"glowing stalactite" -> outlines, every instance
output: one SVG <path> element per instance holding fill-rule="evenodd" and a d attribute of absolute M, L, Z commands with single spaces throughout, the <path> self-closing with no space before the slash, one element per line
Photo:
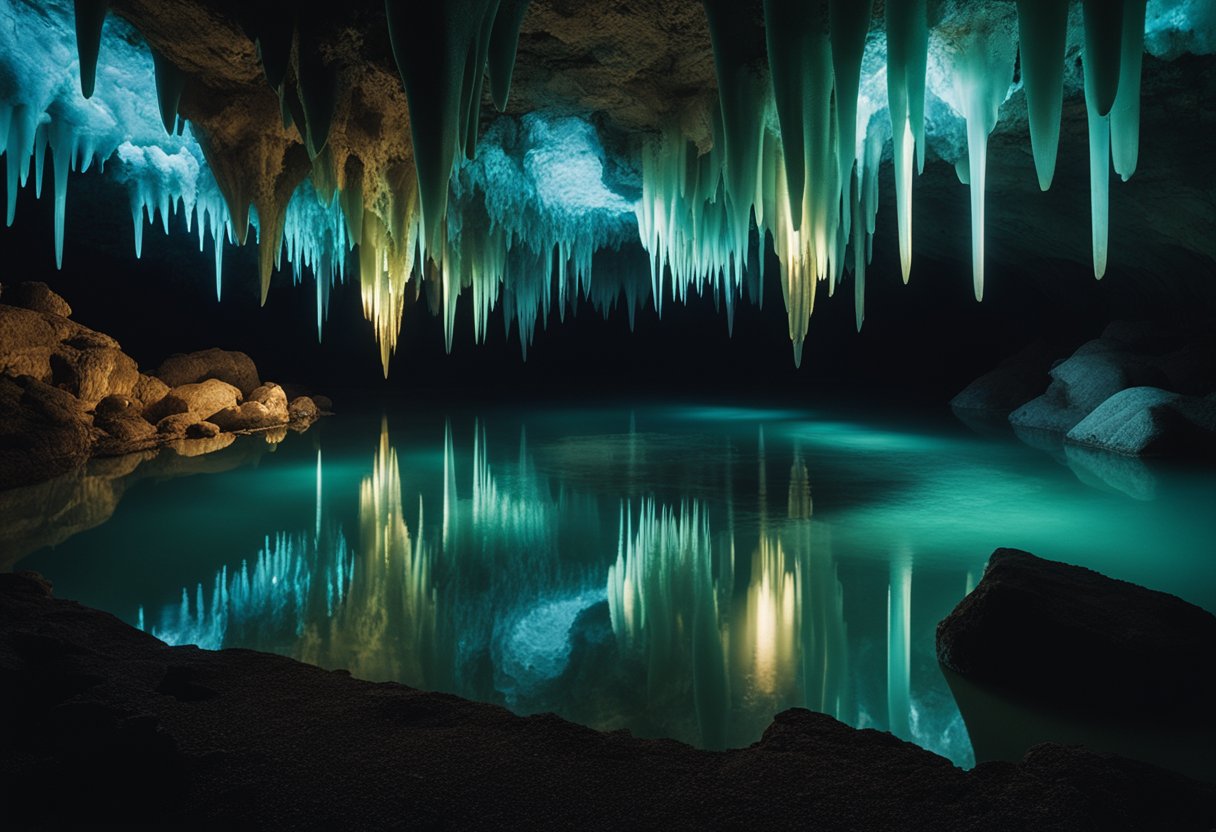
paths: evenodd
<path fill-rule="evenodd" d="M 913 150 L 918 169 L 923 169 L 924 153 L 924 116 L 925 78 L 927 66 L 928 34 L 926 0 L 889 0 L 886 5 L 888 106 L 893 134 L 897 143 L 894 149 L 895 178 L 900 257 L 904 283 L 909 280 L 911 261 L 911 182 Z"/>
<path fill-rule="evenodd" d="M 1146 0 L 1124 0 L 1122 42 L 1118 91 L 1110 113 L 1112 162 L 1115 170 L 1126 182 L 1138 167 L 1141 72 L 1144 47 Z"/>
<path fill-rule="evenodd" d="M 982 300 L 984 285 L 984 242 L 987 141 L 998 120 L 998 112 L 1012 81 L 1016 51 L 1012 21 L 994 14 L 975 24 L 947 44 L 945 51 L 949 55 L 954 101 L 965 118 L 968 152 L 968 183 L 970 187 L 973 278 L 973 288 L 977 302 Z"/>
<path fill-rule="evenodd" d="M 1026 100 L 1032 151 L 1040 188 L 1047 191 L 1054 176 L 1058 148 L 1063 96 L 1063 77 L 1069 5 L 1068 0 L 1017 0 L 1019 32 L 1020 63 Z"/>

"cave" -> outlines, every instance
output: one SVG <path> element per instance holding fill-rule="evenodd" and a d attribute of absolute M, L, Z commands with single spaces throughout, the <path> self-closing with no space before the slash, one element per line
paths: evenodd
<path fill-rule="evenodd" d="M 1211 830 L 1216 824 L 1216 7 L 1207 0 L 384 0 L 306 5 L 279 0 L 0 0 L 0 142 L 6 225 L 0 232 L 0 819 L 3 828 L 678 828 Z"/>

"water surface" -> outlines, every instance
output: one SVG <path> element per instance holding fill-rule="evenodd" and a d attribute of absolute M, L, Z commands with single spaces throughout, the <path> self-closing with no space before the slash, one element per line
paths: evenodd
<path fill-rule="evenodd" d="M 1045 453 L 1005 436 L 984 437 L 949 419 L 891 421 L 873 414 L 674 406 L 634 409 L 586 408 L 437 414 L 407 410 L 333 417 L 276 445 L 254 436 L 199 461 L 158 459 L 78 490 L 94 526 L 18 562 L 53 579 L 57 594 L 101 608 L 174 644 L 265 649 L 373 680 L 394 680 L 504 705 L 520 713 L 551 711 L 583 724 L 719 748 L 753 743 L 781 708 L 805 705 L 851 724 L 891 731 L 968 767 L 976 762 L 971 739 L 934 654 L 934 626 L 977 583 L 992 549 L 1009 545 L 1173 593 L 1211 610 L 1216 607 L 1216 486 L 1210 474 L 1148 467 L 1132 460 Z M 48 528 L 83 513 L 46 507 Z"/>

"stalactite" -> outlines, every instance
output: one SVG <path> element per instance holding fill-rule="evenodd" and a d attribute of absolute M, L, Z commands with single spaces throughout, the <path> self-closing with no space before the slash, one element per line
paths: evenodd
<path fill-rule="evenodd" d="M 1134 174 L 1137 165 L 1139 148 L 1140 98 L 1141 69 L 1143 56 L 1146 6 L 1146 0 L 1124 0 L 1121 59 L 1118 92 L 1110 112 L 1111 144 L 1113 166 L 1125 182 Z"/>
<path fill-rule="evenodd" d="M 1054 176 L 1058 147 L 1063 95 L 1063 77 L 1069 0 L 1018 0 L 1019 44 L 1022 76 L 1026 99 L 1032 151 L 1040 188 L 1047 191 Z"/>

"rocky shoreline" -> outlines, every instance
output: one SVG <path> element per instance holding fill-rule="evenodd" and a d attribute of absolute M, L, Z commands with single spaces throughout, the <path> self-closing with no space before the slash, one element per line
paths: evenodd
<path fill-rule="evenodd" d="M 167 357 L 154 372 L 145 374 L 113 338 L 72 321 L 68 302 L 41 283 L 22 283 L 2 288 L 0 308 L 0 490 L 39 483 L 78 468 L 92 458 L 115 457 L 169 446 L 190 457 L 228 446 L 234 434 L 264 431 L 275 442 L 289 429 L 304 430 L 333 406 L 325 396 L 309 396 L 260 379 L 255 363 L 244 353 L 216 348 Z"/>
<path fill-rule="evenodd" d="M 238 649 L 210 651 L 170 646 L 104 613 L 53 597 L 47 582 L 29 573 L 0 575 L 0 798 L 16 828 L 57 828 L 81 823 L 266 829 L 532 828 L 651 828 L 760 827 L 842 829 L 1208 830 L 1216 821 L 1216 786 L 1116 756 L 1052 744 L 1036 745 L 1019 763 L 987 762 L 970 771 L 886 733 L 851 728 L 825 715 L 797 709 L 779 714 L 758 744 L 725 752 L 700 751 L 673 741 L 637 739 L 625 732 L 601 733 L 546 715 L 519 718 L 501 708 L 387 683 L 370 683 L 270 654 Z"/>

